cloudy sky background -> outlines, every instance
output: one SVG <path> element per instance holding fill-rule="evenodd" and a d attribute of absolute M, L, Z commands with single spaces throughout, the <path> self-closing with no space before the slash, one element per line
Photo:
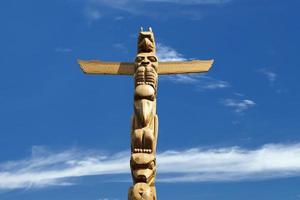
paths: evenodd
<path fill-rule="evenodd" d="M 88 76 L 81 72 L 76 60 L 97 59 L 111 61 L 131 61 L 135 58 L 137 34 L 141 25 L 146 29 L 152 26 L 156 38 L 158 54 L 161 61 L 175 61 L 197 59 L 214 59 L 215 63 L 209 73 L 163 76 L 159 77 L 158 105 L 159 126 L 157 192 L 159 199 L 214 200 L 266 199 L 279 200 L 300 200 L 300 107 L 299 60 L 300 30 L 298 9 L 300 4 L 297 0 L 284 1 L 274 0 L 117 0 L 85 0 L 23 1 L 11 0 L 2 2 L 0 16 L 1 27 L 0 38 L 1 47 L 0 100 L 0 200 L 26 199 L 35 200 L 66 199 L 117 200 L 126 199 L 131 180 L 129 167 L 130 117 L 132 113 L 133 89 L 132 77 L 122 76 Z"/>

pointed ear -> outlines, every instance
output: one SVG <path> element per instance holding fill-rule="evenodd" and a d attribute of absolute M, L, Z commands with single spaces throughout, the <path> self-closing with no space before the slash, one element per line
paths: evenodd
<path fill-rule="evenodd" d="M 140 32 L 143 32 L 143 27 L 140 27 Z"/>
<path fill-rule="evenodd" d="M 152 32 L 153 32 L 151 27 L 149 27 L 149 31 Z"/>

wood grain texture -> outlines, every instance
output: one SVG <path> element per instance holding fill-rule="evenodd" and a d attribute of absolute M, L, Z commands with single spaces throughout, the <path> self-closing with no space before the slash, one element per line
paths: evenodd
<path fill-rule="evenodd" d="M 170 74 L 178 74 L 191 73 L 195 73 L 208 72 L 211 67 L 214 61 L 212 60 L 191 60 L 193 61 L 189 61 L 169 62 L 159 62 L 158 69 L 158 73 L 159 75 Z"/>
<path fill-rule="evenodd" d="M 83 72 L 87 74 L 100 74 L 119 75 L 133 75 L 135 71 L 134 63 L 126 62 L 107 62 L 94 60 L 88 61 L 78 60 L 78 62 Z"/>

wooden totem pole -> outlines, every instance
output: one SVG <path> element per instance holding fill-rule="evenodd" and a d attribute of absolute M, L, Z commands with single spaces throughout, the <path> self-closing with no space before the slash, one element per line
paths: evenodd
<path fill-rule="evenodd" d="M 213 62 L 213 60 L 202 61 L 198 60 L 179 62 L 158 62 L 158 59 L 156 55 L 156 49 L 154 35 L 150 27 L 148 32 L 141 29 L 138 38 L 137 55 L 134 63 L 118 62 L 84 61 L 78 61 L 83 71 L 88 74 L 104 74 L 127 75 L 133 75 L 135 88 L 134 95 L 134 113 L 132 118 L 131 139 L 131 155 L 130 164 L 133 181 L 133 186 L 129 189 L 128 196 L 128 200 L 156 200 L 155 178 L 156 174 L 156 149 L 158 133 L 158 117 L 156 113 L 156 102 L 158 75 L 169 74 L 196 73 L 207 72 L 210 68 Z"/>

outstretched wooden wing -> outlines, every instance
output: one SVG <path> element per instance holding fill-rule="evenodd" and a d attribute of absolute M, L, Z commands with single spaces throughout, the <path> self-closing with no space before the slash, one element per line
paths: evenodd
<path fill-rule="evenodd" d="M 78 60 L 78 62 L 83 72 L 87 74 L 101 74 L 120 75 L 133 75 L 135 71 L 134 67 L 134 63 L 126 62 L 107 62 L 92 60 L 93 61 L 88 61 Z"/>
<path fill-rule="evenodd" d="M 99 74 L 122 75 L 133 75 L 135 72 L 135 68 L 134 63 L 130 62 L 108 62 L 92 60 L 93 61 L 89 61 L 77 60 L 80 66 L 84 73 L 91 74 Z M 194 60 L 190 61 L 164 62 L 159 62 L 158 67 L 158 74 L 161 75 L 172 74 L 195 73 L 207 72 L 211 67 L 213 63 L 213 60 Z"/>
<path fill-rule="evenodd" d="M 159 62 L 158 69 L 158 74 L 162 75 L 167 74 L 177 74 L 192 73 L 196 73 L 207 72 L 211 67 L 214 61 L 215 60 L 191 60 L 193 61 L 189 61 L 169 62 Z"/>

